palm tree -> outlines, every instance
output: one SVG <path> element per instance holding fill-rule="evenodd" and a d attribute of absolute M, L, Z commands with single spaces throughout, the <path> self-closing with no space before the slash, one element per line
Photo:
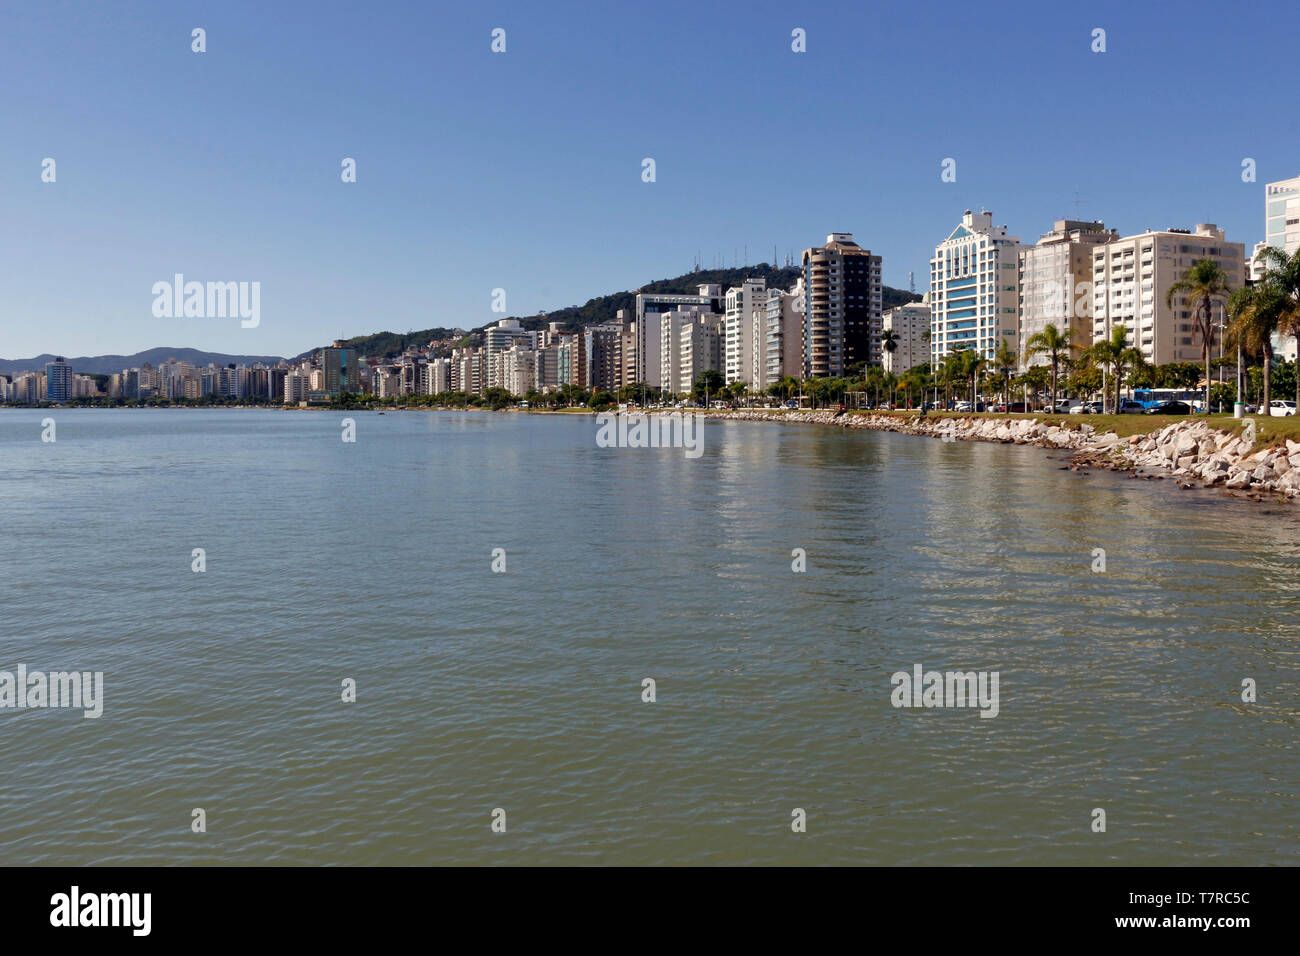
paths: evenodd
<path fill-rule="evenodd" d="M 1030 336 L 1026 344 L 1026 354 L 1031 355 L 1046 353 L 1049 357 L 1051 368 L 1050 405 L 1055 412 L 1059 364 L 1063 355 L 1068 357 L 1073 330 L 1067 328 L 1064 333 L 1060 332 L 1055 324 L 1047 323 L 1043 331 Z"/>
<path fill-rule="evenodd" d="M 886 329 L 881 334 L 880 340 L 882 349 L 892 355 L 896 350 L 898 346 L 898 339 L 896 333 L 891 329 Z"/>
<path fill-rule="evenodd" d="M 939 366 L 935 372 L 937 382 L 944 387 L 944 402 L 945 408 L 951 401 L 953 384 L 964 379 L 960 367 L 960 358 L 956 352 L 951 352 L 944 356 Z"/>
<path fill-rule="evenodd" d="M 1011 377 L 1018 365 L 1018 357 L 1015 351 L 1003 340 L 999 344 L 995 352 L 993 362 L 994 366 L 1004 379 L 1004 402 L 1010 404 L 1009 398 Z"/>
<path fill-rule="evenodd" d="M 1139 349 L 1132 347 L 1125 347 L 1119 352 L 1115 366 L 1116 388 L 1116 397 L 1115 408 L 1117 413 L 1120 409 L 1120 390 L 1126 376 L 1136 370 L 1148 367 L 1144 356 Z"/>
<path fill-rule="evenodd" d="M 1263 354 L 1263 389 L 1262 408 L 1267 409 L 1270 403 L 1272 366 L 1274 354 L 1271 336 L 1281 323 L 1281 316 L 1286 307 L 1285 298 L 1277 287 L 1267 281 L 1234 291 L 1227 302 L 1230 321 L 1225 333 L 1226 342 L 1241 348 L 1248 355 Z"/>
<path fill-rule="evenodd" d="M 910 408 L 912 404 L 912 392 L 915 388 L 923 403 L 927 382 L 927 377 L 915 368 L 907 371 L 902 377 L 900 382 L 905 392 L 905 400 Z"/>
<path fill-rule="evenodd" d="M 1226 301 L 1229 291 L 1227 273 L 1211 259 L 1202 259 L 1194 263 L 1183 278 L 1174 283 L 1167 292 L 1166 305 L 1172 309 L 1175 296 L 1184 295 L 1192 306 L 1202 340 L 1206 383 L 1205 390 L 1206 399 L 1205 406 L 1207 415 L 1209 411 L 1211 360 L 1214 337 L 1212 306 L 1216 300 Z"/>
<path fill-rule="evenodd" d="M 1112 330 L 1111 338 L 1099 340 L 1087 351 L 1091 360 L 1104 369 L 1114 374 L 1121 363 L 1123 354 L 1127 347 L 1126 341 L 1127 329 L 1122 325 L 1117 325 Z M 1106 411 L 1109 395 L 1103 392 L 1103 412 Z M 1118 411 L 1118 386 L 1116 392 L 1117 399 L 1115 407 Z"/>
<path fill-rule="evenodd" d="M 872 406 L 879 404 L 879 395 L 881 390 L 885 385 L 885 379 L 883 370 L 878 367 L 874 366 L 867 369 L 864 378 L 864 386 L 873 393 Z"/>
<path fill-rule="evenodd" d="M 1256 284 L 1269 287 L 1278 298 L 1277 328 L 1281 333 L 1300 339 L 1300 249 L 1289 256 L 1281 250 L 1271 247 L 1261 249 L 1260 258 L 1266 268 L 1262 280 Z M 1300 407 L 1300 374 L 1296 374 L 1296 402 Z"/>
<path fill-rule="evenodd" d="M 889 393 L 889 402 L 891 406 L 896 404 L 896 394 L 899 384 L 899 379 L 897 375 L 891 371 L 885 371 L 883 377 L 883 381 L 885 386 Z"/>
<path fill-rule="evenodd" d="M 970 384 L 970 400 L 973 411 L 975 407 L 978 376 L 988 362 L 973 346 L 955 352 L 955 374 L 965 384 Z"/>

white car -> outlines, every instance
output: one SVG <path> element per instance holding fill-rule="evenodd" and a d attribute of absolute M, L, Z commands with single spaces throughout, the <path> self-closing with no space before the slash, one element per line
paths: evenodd
<path fill-rule="evenodd" d="M 1273 400 L 1270 402 L 1269 413 L 1271 417 L 1284 417 L 1296 415 L 1297 409 L 1297 405 L 1295 401 L 1281 400 Z"/>

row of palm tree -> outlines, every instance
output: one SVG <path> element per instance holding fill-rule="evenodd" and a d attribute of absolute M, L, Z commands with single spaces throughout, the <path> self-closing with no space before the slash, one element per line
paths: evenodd
<path fill-rule="evenodd" d="M 1021 360 L 1010 346 L 1001 341 L 991 361 L 969 348 L 955 350 L 945 357 L 937 372 L 937 378 L 942 382 L 958 379 L 971 384 L 971 399 L 973 403 L 979 371 L 992 367 L 1004 401 L 1009 403 L 1013 383 L 1027 390 L 1036 386 L 1037 373 L 1032 366 L 1017 378 L 1014 374 Z M 1108 339 L 1099 342 L 1082 352 L 1083 361 L 1105 369 L 1115 383 L 1115 407 L 1118 407 L 1124 378 L 1131 371 L 1144 365 L 1142 352 L 1127 345 L 1127 328 L 1117 325 Z M 1026 342 L 1025 359 L 1044 354 L 1049 362 L 1050 376 L 1049 381 L 1050 407 L 1056 407 L 1062 365 L 1073 364 L 1071 351 L 1073 332 L 1048 323 L 1043 330 L 1031 336 Z"/>
<path fill-rule="evenodd" d="M 1259 254 L 1265 268 L 1262 277 L 1254 284 L 1233 292 L 1227 299 L 1228 326 L 1226 330 L 1227 343 L 1241 349 L 1244 354 L 1263 357 L 1263 407 L 1268 408 L 1271 398 L 1270 387 L 1274 357 L 1273 334 L 1300 336 L 1300 250 L 1290 255 L 1276 248 L 1265 247 Z M 1295 402 L 1300 406 L 1300 376 L 1297 377 Z"/>

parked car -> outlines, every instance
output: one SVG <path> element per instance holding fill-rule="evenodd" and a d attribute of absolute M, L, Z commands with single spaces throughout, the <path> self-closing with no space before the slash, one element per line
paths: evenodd
<path fill-rule="evenodd" d="M 1138 402 L 1127 398 L 1123 398 L 1117 411 L 1118 414 L 1142 414 L 1146 412 L 1145 406 Z"/>
<path fill-rule="evenodd" d="M 784 407 L 790 409 L 797 409 L 799 405 L 798 401 L 794 400 L 788 400 L 784 403 Z"/>
<path fill-rule="evenodd" d="M 1161 403 L 1149 409 L 1147 414 L 1186 415 L 1192 413 L 1192 407 L 1188 403 L 1180 401 L 1174 400 Z"/>
<path fill-rule="evenodd" d="M 971 412 L 971 403 L 968 401 L 957 401 L 953 410 L 957 412 Z"/>
<path fill-rule="evenodd" d="M 1273 417 L 1286 417 L 1296 415 L 1297 409 L 1296 402 L 1285 400 L 1271 400 L 1269 410 L 1269 415 Z"/>

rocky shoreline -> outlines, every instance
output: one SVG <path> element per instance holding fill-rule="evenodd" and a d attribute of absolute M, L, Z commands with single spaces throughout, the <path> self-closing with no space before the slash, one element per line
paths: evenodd
<path fill-rule="evenodd" d="M 1149 433 L 1123 437 L 1110 430 L 1100 434 L 1087 422 L 1058 423 L 1030 418 L 954 418 L 937 416 L 857 414 L 837 414 L 834 410 L 800 411 L 741 410 L 703 413 L 711 417 L 735 420 L 810 423 L 895 432 L 941 439 L 1026 444 L 1072 452 L 1072 464 L 1064 466 L 1085 474 L 1089 466 L 1124 472 L 1137 479 L 1173 478 L 1181 488 L 1219 487 L 1229 494 L 1247 499 L 1300 501 L 1300 442 L 1264 443 L 1211 427 L 1204 419 L 1187 418 Z"/>

